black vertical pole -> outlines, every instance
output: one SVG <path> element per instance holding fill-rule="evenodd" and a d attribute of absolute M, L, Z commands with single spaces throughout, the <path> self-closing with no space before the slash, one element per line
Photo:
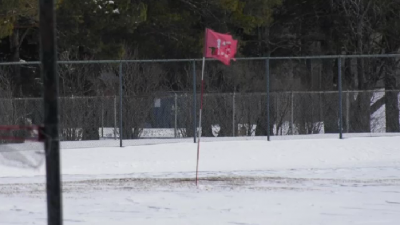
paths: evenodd
<path fill-rule="evenodd" d="M 193 76 L 193 111 L 194 131 L 193 129 L 194 135 L 193 133 L 194 139 L 194 143 L 196 143 L 197 124 L 196 120 L 197 116 L 196 112 L 197 110 L 196 92 L 196 62 L 194 61 L 192 62 Z"/>
<path fill-rule="evenodd" d="M 270 59 L 266 59 L 266 82 L 267 102 L 267 140 L 270 141 L 270 79 Z"/>
<path fill-rule="evenodd" d="M 59 127 L 58 84 L 56 49 L 56 26 L 54 0 L 40 0 L 40 38 L 41 48 L 40 52 L 41 60 L 41 68 L 44 90 L 43 96 L 44 104 L 44 126 L 43 131 L 45 139 L 46 165 L 46 179 L 47 201 L 48 223 L 50 225 L 62 225 L 62 200 L 61 183 L 60 160 Z"/>
<path fill-rule="evenodd" d="M 120 101 L 119 113 L 120 115 L 120 124 L 119 128 L 120 140 L 120 147 L 124 146 L 123 145 L 123 111 L 123 103 L 122 99 L 123 91 L 123 76 L 122 67 L 122 63 L 120 63 L 119 66 L 119 89 L 120 97 L 119 95 Z"/>
<path fill-rule="evenodd" d="M 343 129 L 343 117 L 342 100 L 342 96 L 343 98 L 342 91 L 342 75 L 341 62 L 342 60 L 339 56 L 338 61 L 338 83 L 339 101 L 339 138 L 342 139 L 343 139 L 343 133 L 342 135 Z"/>

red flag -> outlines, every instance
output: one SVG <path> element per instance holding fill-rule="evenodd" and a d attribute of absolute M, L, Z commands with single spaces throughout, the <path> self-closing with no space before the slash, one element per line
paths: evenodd
<path fill-rule="evenodd" d="M 212 30 L 207 28 L 206 31 L 205 52 L 204 54 L 206 58 L 215 58 L 219 60 L 225 64 L 226 65 L 230 65 L 230 61 L 231 59 L 235 60 L 234 57 L 237 51 L 237 40 L 234 40 L 231 35 L 218 33 Z"/>

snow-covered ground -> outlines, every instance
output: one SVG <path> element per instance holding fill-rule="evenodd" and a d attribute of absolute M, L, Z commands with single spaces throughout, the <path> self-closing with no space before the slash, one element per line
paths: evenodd
<path fill-rule="evenodd" d="M 131 141 L 132 146 L 121 148 L 115 147 L 117 141 L 86 142 L 92 144 L 92 148 L 84 142 L 62 143 L 62 161 L 64 218 L 65 224 L 127 225 L 134 224 L 228 224 L 237 225 L 272 224 L 276 225 L 357 224 L 391 224 L 396 225 L 400 223 L 400 136 L 374 137 L 349 137 L 343 140 L 334 137 L 316 135 L 298 139 L 288 137 L 280 139 L 276 138 L 269 142 L 261 138 L 224 138 L 204 139 L 201 145 L 200 160 L 200 176 L 199 187 L 195 185 L 196 154 L 197 146 L 192 139 L 175 140 L 167 139 L 172 143 L 160 143 L 168 140 L 143 140 Z M 44 166 L 34 169 L 24 169 L 7 166 L 0 164 L 0 224 L 47 224 Z"/>

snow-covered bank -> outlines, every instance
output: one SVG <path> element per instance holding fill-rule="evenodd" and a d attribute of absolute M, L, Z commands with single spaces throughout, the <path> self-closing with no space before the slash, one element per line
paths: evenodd
<path fill-rule="evenodd" d="M 62 150 L 62 164 L 64 199 L 64 212 L 65 224 L 117 224 L 121 225 L 136 224 L 152 225 L 157 224 L 272 224 L 276 225 L 357 224 L 397 224 L 400 219 L 400 137 L 354 137 L 341 140 L 329 137 L 325 138 L 281 140 L 267 141 L 263 139 L 242 140 L 238 139 L 214 139 L 202 142 L 200 156 L 200 185 L 196 188 L 194 181 L 197 145 L 185 140 L 179 143 L 169 143 L 159 144 L 154 140 L 124 148 L 114 147 L 73 148 Z M 36 170 L 21 169 L 0 165 L 0 224 L 46 224 L 46 216 L 44 173 L 44 165 Z M 99 141 L 96 146 L 105 142 Z"/>

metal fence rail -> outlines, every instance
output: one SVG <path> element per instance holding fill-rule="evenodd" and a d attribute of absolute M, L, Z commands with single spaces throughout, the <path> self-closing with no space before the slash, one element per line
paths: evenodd
<path fill-rule="evenodd" d="M 146 138 L 180 138 L 193 137 L 194 131 L 192 124 L 197 119 L 193 117 L 193 99 L 191 93 L 173 93 L 158 97 L 134 97 L 124 98 L 123 102 L 129 106 L 121 108 L 128 116 L 122 120 L 122 124 L 128 124 L 127 120 L 138 121 L 132 129 L 131 137 L 125 139 Z M 338 110 L 329 105 L 337 106 L 338 91 L 316 92 L 294 91 L 292 92 L 270 92 L 271 135 L 291 135 L 324 133 L 324 121 L 331 120 L 338 120 Z M 62 140 L 120 139 L 119 126 L 120 117 L 118 113 L 120 108 L 118 96 L 104 96 L 100 97 L 60 97 L 60 123 Z M 266 93 L 251 93 L 247 94 L 233 93 L 209 93 L 204 95 L 205 117 L 205 126 L 209 126 L 209 131 L 204 131 L 206 136 L 258 136 L 256 132 L 259 121 L 265 114 Z M 42 121 L 42 98 L 0 98 L 0 123 L 6 125 L 19 124 L 25 117 L 34 123 Z M 343 119 L 343 133 L 350 133 L 350 122 L 355 120 L 350 110 L 350 99 L 358 95 L 370 95 L 371 105 L 382 99 L 385 94 L 391 92 L 399 94 L 400 90 L 390 91 L 343 91 Z M 370 116 L 371 130 L 366 132 L 385 132 L 385 123 L 384 104 L 378 111 Z M 195 96 L 199 100 L 199 93 Z"/>
<path fill-rule="evenodd" d="M 214 60 L 207 60 L 206 69 L 206 91 L 204 98 L 203 136 L 210 137 L 219 136 L 264 136 L 285 135 L 337 133 L 341 139 L 344 133 L 370 133 L 399 132 L 399 91 L 397 83 L 400 79 L 400 70 L 397 61 L 400 55 L 323 56 L 240 58 L 229 67 L 224 66 Z M 122 147 L 123 140 L 143 138 L 184 138 L 191 137 L 196 141 L 199 100 L 199 77 L 200 59 L 164 60 L 126 60 L 80 61 L 58 61 L 60 82 L 60 123 L 62 140 L 72 141 L 79 140 L 119 139 Z M 16 63 L 0 63 L 0 124 L 17 124 L 28 121 L 37 125 L 43 121 L 43 103 L 40 97 L 41 85 L 38 81 L 39 69 L 39 62 L 20 62 Z M 20 71 L 22 77 L 26 80 L 16 90 L 13 78 L 16 71 Z"/>

